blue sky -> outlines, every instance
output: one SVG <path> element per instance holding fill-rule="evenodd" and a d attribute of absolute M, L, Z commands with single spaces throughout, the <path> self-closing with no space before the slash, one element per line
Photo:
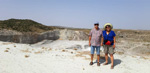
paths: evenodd
<path fill-rule="evenodd" d="M 0 0 L 0 20 L 11 19 L 9 18 L 24 19 L 31 19 L 46 25 L 52 26 L 50 25 L 57 26 L 63 26 L 81 28 L 93 28 L 93 24 L 97 22 L 98 22 L 100 23 L 100 27 L 103 27 L 104 24 L 108 22 L 113 24 L 114 28 L 119 29 L 137 29 L 150 30 L 150 0 Z"/>

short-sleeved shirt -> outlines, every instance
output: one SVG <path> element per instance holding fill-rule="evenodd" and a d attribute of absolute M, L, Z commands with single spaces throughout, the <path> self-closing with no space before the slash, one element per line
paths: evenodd
<path fill-rule="evenodd" d="M 114 37 L 116 36 L 115 32 L 111 30 L 109 34 L 107 36 L 106 30 L 103 31 L 103 36 L 104 40 L 113 41 L 114 41 Z M 112 46 L 114 43 L 111 43 Z"/>
<path fill-rule="evenodd" d="M 94 28 L 90 31 L 89 36 L 91 36 L 91 46 L 100 46 L 102 34 L 102 31 L 99 27 L 98 29 Z"/>

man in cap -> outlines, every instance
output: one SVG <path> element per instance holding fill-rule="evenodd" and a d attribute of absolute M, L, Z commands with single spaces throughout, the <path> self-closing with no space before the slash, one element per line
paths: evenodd
<path fill-rule="evenodd" d="M 99 27 L 99 23 L 95 23 L 94 26 L 94 28 L 90 31 L 89 36 L 89 46 L 91 46 L 91 60 L 90 65 L 93 65 L 93 59 L 95 50 L 96 48 L 97 58 L 97 66 L 100 66 L 100 46 L 104 43 L 102 42 L 101 41 L 102 35 L 102 31 Z"/>

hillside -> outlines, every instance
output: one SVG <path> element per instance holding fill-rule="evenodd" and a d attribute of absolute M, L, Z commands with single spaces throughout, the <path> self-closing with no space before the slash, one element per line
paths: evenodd
<path fill-rule="evenodd" d="M 22 32 L 42 32 L 55 29 L 56 28 L 58 27 L 51 27 L 53 26 L 49 27 L 51 26 L 46 26 L 42 24 L 32 20 L 26 19 L 10 19 L 6 20 L 0 21 L 0 29 L 3 29 L 14 30 Z"/>
<path fill-rule="evenodd" d="M 44 40 L 54 40 L 52 41 L 59 40 L 76 40 L 80 41 L 85 40 L 83 41 L 88 41 L 88 34 L 90 31 L 90 29 L 76 28 L 71 28 L 59 26 L 46 26 L 34 21 L 26 19 L 10 19 L 8 20 L 0 21 L 0 41 L 11 42 L 19 43 L 34 44 L 40 42 Z M 134 55 L 150 55 L 150 35 L 150 31 L 142 30 L 132 30 L 118 29 L 114 29 L 115 32 L 117 36 L 116 37 L 116 44 L 117 52 L 121 54 L 130 54 L 134 53 Z M 59 30 L 54 30 L 57 29 Z M 51 30 L 53 31 L 48 31 Z M 84 45 L 87 46 L 89 45 Z M 6 30 L 3 30 L 4 29 Z M 36 33 L 37 32 L 39 33 Z"/>

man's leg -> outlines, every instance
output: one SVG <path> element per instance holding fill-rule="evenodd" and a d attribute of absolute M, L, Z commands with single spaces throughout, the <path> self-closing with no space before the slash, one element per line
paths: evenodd
<path fill-rule="evenodd" d="M 94 46 L 91 46 L 91 60 L 90 65 L 93 65 L 93 60 L 95 48 Z"/>
<path fill-rule="evenodd" d="M 100 66 L 100 55 L 97 55 L 97 66 Z"/>
<path fill-rule="evenodd" d="M 93 62 L 93 59 L 94 55 L 92 53 L 91 55 L 91 62 Z"/>
<path fill-rule="evenodd" d="M 100 62 L 100 46 L 96 46 L 97 58 L 97 62 Z"/>
<path fill-rule="evenodd" d="M 100 55 L 97 55 L 97 62 L 100 62 Z"/>
<path fill-rule="evenodd" d="M 93 62 L 93 60 L 95 48 L 94 46 L 91 46 L 91 62 Z"/>
<path fill-rule="evenodd" d="M 100 46 L 96 46 L 97 58 L 97 65 L 100 66 Z"/>

